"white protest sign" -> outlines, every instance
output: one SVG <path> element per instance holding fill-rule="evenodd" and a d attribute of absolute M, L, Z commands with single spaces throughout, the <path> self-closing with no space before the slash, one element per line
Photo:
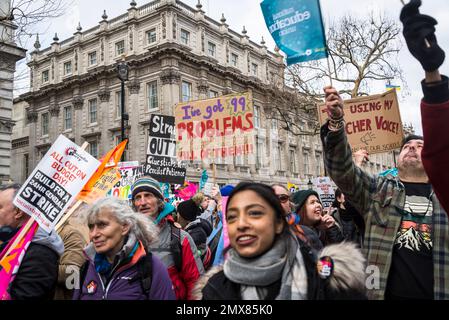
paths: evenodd
<path fill-rule="evenodd" d="M 314 179 L 313 178 L 313 183 L 314 187 L 313 188 L 319 195 L 324 208 L 330 207 L 332 204 L 335 198 L 335 192 L 331 179 L 328 177 L 318 177 Z"/>
<path fill-rule="evenodd" d="M 15 206 L 19 208 L 34 218 L 45 231 L 49 232 L 52 230 L 64 213 L 74 198 L 82 189 L 98 167 L 100 162 L 63 135 L 60 135 L 33 171 L 18 193 L 13 202 Z"/>

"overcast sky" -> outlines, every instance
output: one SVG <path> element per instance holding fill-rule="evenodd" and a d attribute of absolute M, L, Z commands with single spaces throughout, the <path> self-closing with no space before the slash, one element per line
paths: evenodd
<path fill-rule="evenodd" d="M 79 21 L 84 31 L 97 25 L 105 8 L 109 19 L 113 18 L 126 12 L 129 7 L 130 0 L 71 0 L 73 4 L 64 16 L 38 26 L 36 31 L 40 33 L 42 49 L 48 47 L 56 31 L 61 42 L 74 34 Z M 274 42 L 266 27 L 260 7 L 260 0 L 201 0 L 205 14 L 218 21 L 223 13 L 227 19 L 226 23 L 235 31 L 240 33 L 244 25 L 251 40 L 258 44 L 263 36 L 269 49 L 273 50 Z M 419 105 L 422 95 L 420 82 L 424 75 L 420 65 L 410 54 L 401 35 L 403 45 L 399 60 L 405 75 L 409 89 L 407 95 L 402 89 L 399 93 L 401 115 L 403 123 L 412 123 L 417 133 L 422 133 Z M 325 24 L 329 21 L 337 19 L 346 13 L 356 16 L 365 17 L 371 10 L 385 12 L 391 17 L 399 19 L 399 15 L 402 5 L 400 0 L 321 0 L 322 12 Z M 435 17 L 439 23 L 437 27 L 437 37 L 440 44 L 449 54 L 449 14 L 449 2 L 445 0 L 424 0 L 420 11 Z M 379 83 L 371 93 L 374 94 L 383 92 L 385 83 Z M 447 61 L 440 70 L 443 74 L 448 74 L 449 63 Z M 184 2 L 194 8 L 199 0 L 184 0 Z M 151 1 L 142 1 L 136 0 L 138 7 Z M 31 51 L 34 39 L 30 39 L 27 47 Z"/>

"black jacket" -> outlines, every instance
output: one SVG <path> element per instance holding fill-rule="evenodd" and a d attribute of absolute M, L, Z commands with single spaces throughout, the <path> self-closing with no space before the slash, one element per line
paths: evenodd
<path fill-rule="evenodd" d="M 8 291 L 12 300 L 49 300 L 53 299 L 57 283 L 58 275 L 59 254 L 47 245 L 40 243 L 31 242 L 24 256 L 14 280 L 10 285 Z M 8 237 L 9 239 L 0 245 L 0 252 L 4 248 L 19 229 L 17 229 L 9 232 Z"/>
<path fill-rule="evenodd" d="M 30 244 L 23 259 L 18 272 L 13 282 L 10 287 L 10 295 L 13 300 L 24 300 L 28 299 L 51 300 L 53 299 L 58 277 L 58 271 L 59 257 L 56 252 L 44 245 L 30 243 Z"/>

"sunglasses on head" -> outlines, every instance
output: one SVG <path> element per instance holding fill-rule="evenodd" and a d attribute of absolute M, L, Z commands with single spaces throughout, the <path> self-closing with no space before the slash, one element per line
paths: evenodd
<path fill-rule="evenodd" d="M 285 203 L 285 202 L 289 201 L 290 197 L 288 195 L 284 194 L 280 195 L 278 195 L 278 199 L 279 199 L 281 203 Z"/>

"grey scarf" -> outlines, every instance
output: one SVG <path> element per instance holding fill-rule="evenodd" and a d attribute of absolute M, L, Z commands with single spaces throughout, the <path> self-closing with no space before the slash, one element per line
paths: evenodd
<path fill-rule="evenodd" d="M 230 280 L 241 285 L 241 292 L 243 300 L 250 300 L 263 299 L 267 293 L 265 287 L 281 279 L 281 289 L 276 299 L 285 300 L 302 300 L 307 298 L 307 280 L 306 272 L 302 255 L 299 249 L 299 244 L 294 236 L 290 234 L 282 234 L 275 242 L 271 249 L 256 258 L 246 258 L 239 256 L 237 252 L 233 249 L 229 249 L 229 254 L 224 264 L 224 274 Z"/>

